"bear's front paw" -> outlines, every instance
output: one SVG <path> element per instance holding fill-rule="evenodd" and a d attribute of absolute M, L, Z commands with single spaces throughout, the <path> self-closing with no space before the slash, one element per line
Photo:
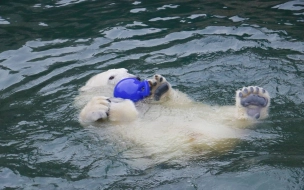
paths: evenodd
<path fill-rule="evenodd" d="M 260 87 L 254 86 L 250 86 L 248 87 L 244 87 L 236 92 L 236 98 L 237 114 L 239 118 L 247 118 L 262 119 L 267 117 L 268 115 L 268 108 L 270 104 L 270 97 L 268 92 L 264 89 Z"/>
<path fill-rule="evenodd" d="M 168 92 L 170 88 L 170 84 L 167 81 L 162 75 L 157 74 L 153 76 L 153 78 L 148 80 L 150 85 L 151 90 L 151 94 L 154 100 L 158 101 Z"/>
<path fill-rule="evenodd" d="M 162 84 L 167 82 L 166 78 L 161 75 L 157 74 L 156 74 L 150 79 L 148 79 L 148 80 L 151 90 L 153 90 L 160 86 Z"/>
<path fill-rule="evenodd" d="M 81 118 L 79 118 L 82 123 L 94 122 L 100 120 L 105 120 L 108 118 L 110 107 L 110 102 L 108 98 L 103 96 L 96 96 L 95 98 L 94 96 L 82 110 L 79 116 Z"/>

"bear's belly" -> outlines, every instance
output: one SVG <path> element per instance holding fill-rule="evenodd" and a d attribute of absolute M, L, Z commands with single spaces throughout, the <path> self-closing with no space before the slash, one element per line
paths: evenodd
<path fill-rule="evenodd" d="M 140 117 L 136 120 L 132 122 L 113 125 L 115 132 L 120 134 L 119 136 L 126 141 L 139 145 L 149 152 L 155 154 L 163 155 L 174 152 L 181 155 L 186 152 L 190 152 L 199 150 L 203 152 L 207 152 L 211 150 L 219 149 L 223 150 L 224 149 L 230 150 L 238 139 L 242 138 L 242 129 L 227 125 L 220 119 L 212 117 L 219 117 L 218 113 L 214 109 L 212 113 L 210 108 L 202 104 L 189 106 L 177 106 L 171 107 L 167 105 L 156 104 L 154 105 L 144 105 L 138 107 L 139 111 L 142 111 Z"/>

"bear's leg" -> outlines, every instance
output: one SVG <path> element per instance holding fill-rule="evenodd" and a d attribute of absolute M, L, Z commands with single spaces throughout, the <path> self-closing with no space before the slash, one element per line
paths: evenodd
<path fill-rule="evenodd" d="M 161 75 L 157 74 L 153 76 L 153 78 L 148 80 L 150 85 L 151 90 L 151 94 L 153 98 L 155 101 L 159 101 L 162 97 L 166 96 L 169 91 L 171 87 L 169 83 L 167 82 L 166 78 Z"/>
<path fill-rule="evenodd" d="M 236 97 L 237 117 L 239 119 L 263 119 L 267 117 L 268 115 L 268 110 L 270 103 L 270 97 L 268 92 L 264 89 L 260 87 L 254 86 L 247 86 L 249 87 L 244 87 L 236 92 Z"/>
<path fill-rule="evenodd" d="M 107 120 L 114 121 L 131 121 L 137 118 L 138 114 L 138 113 L 134 104 L 131 100 L 116 98 L 110 98 L 102 96 L 95 96 L 90 100 L 82 110 L 79 116 L 79 118 L 80 122 L 84 124 L 87 123 L 91 123 L 97 121 L 103 121 Z"/>
<path fill-rule="evenodd" d="M 136 119 L 137 118 L 139 114 L 135 106 L 134 102 L 128 99 L 114 98 L 110 98 L 109 101 L 111 101 L 108 117 L 110 121 L 125 122 L 132 121 Z"/>
<path fill-rule="evenodd" d="M 98 120 L 106 120 L 108 117 L 109 112 L 110 108 L 110 101 L 108 101 L 108 98 L 103 96 L 96 96 L 92 98 L 81 111 L 79 117 L 80 122 L 83 123 L 87 123 L 94 122 Z"/>

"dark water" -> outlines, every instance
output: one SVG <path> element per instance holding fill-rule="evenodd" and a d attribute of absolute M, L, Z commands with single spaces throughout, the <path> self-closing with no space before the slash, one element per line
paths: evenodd
<path fill-rule="evenodd" d="M 304 189 L 304 88 L 304 0 L 284 1 L 119 1 L 62 0 L 44 1 L 4 1 L 0 1 L 0 174 L 0 189 L 7 189 Z M 273 98 L 271 102 L 270 117 L 265 121 L 246 130 L 260 134 L 246 140 L 241 140 L 233 150 L 226 152 L 213 152 L 182 161 L 166 161 L 144 167 L 137 167 L 132 164 L 132 157 L 124 154 L 125 149 L 116 145 L 100 129 L 92 127 L 82 128 L 77 121 L 77 111 L 73 106 L 73 98 L 77 95 L 77 91 L 92 75 L 108 69 L 125 67 L 132 73 L 144 78 L 157 73 L 164 75 L 176 88 L 188 94 L 196 100 L 220 105 L 233 104 L 234 89 L 249 85 L 258 85 L 268 89 Z"/>

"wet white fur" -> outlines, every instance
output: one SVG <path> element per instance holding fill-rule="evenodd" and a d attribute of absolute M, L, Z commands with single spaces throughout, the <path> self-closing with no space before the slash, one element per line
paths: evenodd
<path fill-rule="evenodd" d="M 131 100 L 111 99 L 111 103 L 105 99 L 112 98 L 114 86 L 120 80 L 127 77 L 134 77 L 134 75 L 128 73 L 126 69 L 113 69 L 94 76 L 80 89 L 80 93 L 76 100 L 76 104 L 81 110 L 79 117 L 79 121 L 84 125 L 105 125 L 111 128 L 111 133 L 119 134 L 118 136 L 127 141 L 131 141 L 145 148 L 150 155 L 166 155 L 172 158 L 172 155 L 181 155 L 186 152 L 201 151 L 219 150 L 233 147 L 236 141 L 241 138 L 246 138 L 244 127 L 251 125 L 254 121 L 246 115 L 246 108 L 240 105 L 239 91 L 236 92 L 236 104 L 232 106 L 211 106 L 198 102 L 192 101 L 186 94 L 171 88 L 167 94 L 159 102 L 147 101 L 150 103 L 140 102 L 135 105 Z M 268 92 L 264 93 L 260 92 L 259 95 L 268 99 L 268 104 L 261 112 L 261 118 L 266 118 L 268 115 L 268 110 L 270 99 Z M 106 111 L 109 113 L 109 122 L 93 122 L 100 118 L 107 119 Z M 112 76 L 116 76 L 112 80 L 108 79 Z M 155 80 L 154 78 L 149 80 Z"/>

